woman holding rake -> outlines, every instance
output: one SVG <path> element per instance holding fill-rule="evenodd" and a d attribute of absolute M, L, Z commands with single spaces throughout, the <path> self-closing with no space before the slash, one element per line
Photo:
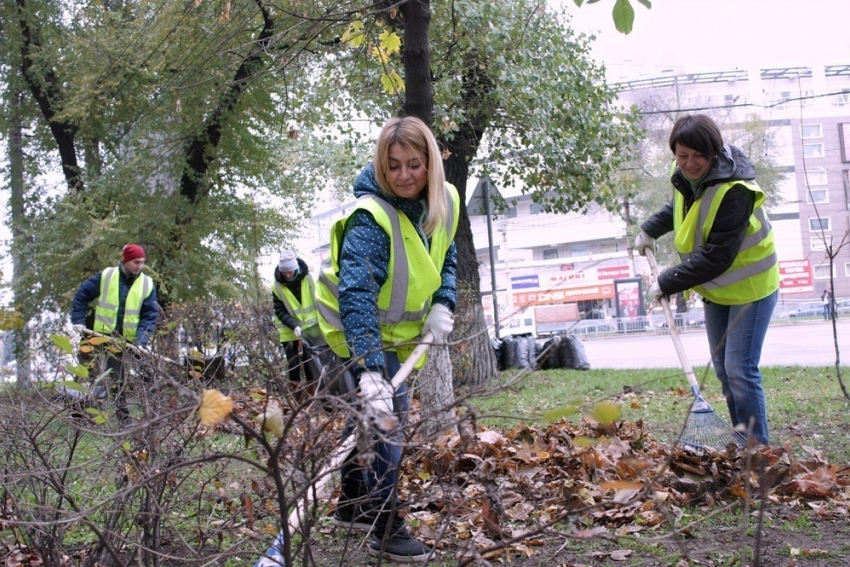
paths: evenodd
<path fill-rule="evenodd" d="M 715 373 L 719 378 L 733 425 L 745 428 L 761 443 L 769 444 L 766 404 L 759 364 L 762 346 L 778 296 L 779 274 L 772 228 L 764 210 L 765 194 L 755 181 L 755 168 L 739 148 L 725 144 L 717 124 L 706 115 L 684 115 L 675 123 L 668 143 L 675 157 L 670 180 L 675 190 L 673 200 L 642 225 L 634 246 L 642 256 L 648 247 L 654 249 L 655 239 L 671 231 L 681 262 L 664 271 L 650 287 L 650 295 L 655 299 L 688 290 L 697 291 L 704 300 L 705 322 Z"/>

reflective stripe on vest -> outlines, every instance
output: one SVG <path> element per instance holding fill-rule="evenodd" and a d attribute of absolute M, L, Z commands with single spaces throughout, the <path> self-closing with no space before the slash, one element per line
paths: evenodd
<path fill-rule="evenodd" d="M 299 324 L 303 331 L 318 324 L 318 316 L 315 301 L 315 284 L 311 276 L 307 275 L 301 281 L 301 302 L 299 303 L 292 292 L 277 281 L 274 282 L 273 291 L 276 297 L 280 299 L 287 311 Z M 284 325 L 277 316 L 274 316 L 274 323 L 279 333 L 279 342 L 289 342 L 298 339 L 293 330 Z"/>
<path fill-rule="evenodd" d="M 378 224 L 386 231 L 390 238 L 390 263 L 388 267 L 388 280 L 379 292 L 378 305 L 378 320 L 381 327 L 382 339 L 385 344 L 394 345 L 402 362 L 413 348 L 398 344 L 413 341 L 419 334 L 421 323 L 430 308 L 431 297 L 439 287 L 443 261 L 457 229 L 459 210 L 459 197 L 454 187 L 446 183 L 448 198 L 448 221 L 445 228 L 438 228 L 431 237 L 431 250 L 427 249 L 413 223 L 386 201 L 376 196 L 361 197 L 353 210 L 364 209 L 370 211 Z M 339 312 L 338 257 L 349 212 L 346 217 L 336 222 L 331 229 L 330 253 L 323 261 L 318 279 L 317 294 L 317 305 L 320 327 L 328 343 L 337 354 L 345 358 L 350 357 Z M 432 270 L 423 265 L 416 265 L 411 269 L 411 260 L 405 247 L 404 225 L 417 234 L 407 235 L 408 245 L 422 246 L 420 252 L 413 252 L 416 258 L 422 260 L 429 256 Z M 426 290 L 420 289 L 425 282 L 423 270 L 436 272 L 435 288 Z M 426 295 L 421 299 L 411 297 L 412 291 L 418 288 L 417 293 Z M 422 306 L 408 311 L 409 301 Z M 379 210 L 387 220 L 385 225 L 380 218 Z"/>
<path fill-rule="evenodd" d="M 677 191 L 674 203 L 674 227 L 676 235 L 675 243 L 681 259 L 684 264 L 695 254 L 703 249 L 723 198 L 727 191 L 738 184 L 756 193 L 756 200 L 745 237 L 731 267 L 721 275 L 694 288 L 708 300 L 725 305 L 746 303 L 766 297 L 778 287 L 778 260 L 775 252 L 774 237 L 770 222 L 763 208 L 764 194 L 757 184 L 745 181 L 730 181 L 711 186 L 696 200 L 688 214 L 684 216 L 684 196 Z M 692 231 L 692 237 L 687 236 Z"/>
<path fill-rule="evenodd" d="M 95 331 L 106 334 L 111 334 L 116 330 L 117 326 L 120 280 L 119 267 L 111 267 L 104 270 L 101 275 L 100 294 L 95 311 Z M 153 284 L 152 279 L 144 274 L 140 274 L 138 278 L 132 283 L 126 299 L 122 327 L 122 335 L 129 340 L 134 340 L 137 335 L 138 324 L 140 319 L 141 307 L 144 301 L 153 292 Z"/>

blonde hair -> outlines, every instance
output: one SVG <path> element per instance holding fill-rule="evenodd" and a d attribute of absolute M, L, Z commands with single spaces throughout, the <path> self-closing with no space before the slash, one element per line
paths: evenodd
<path fill-rule="evenodd" d="M 427 235 L 431 236 L 440 224 L 447 225 L 448 207 L 445 179 L 440 150 L 435 137 L 428 126 L 420 119 L 411 116 L 391 118 L 383 127 L 377 141 L 373 158 L 376 180 L 383 191 L 394 196 L 387 179 L 389 151 L 394 144 L 399 144 L 422 152 L 426 158 L 427 181 L 426 190 L 427 213 L 424 228 Z"/>

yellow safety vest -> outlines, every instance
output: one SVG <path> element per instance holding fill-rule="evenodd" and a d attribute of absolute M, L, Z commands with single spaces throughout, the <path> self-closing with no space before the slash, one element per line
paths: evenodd
<path fill-rule="evenodd" d="M 290 290 L 275 280 L 273 287 L 273 292 L 277 298 L 281 300 L 289 314 L 298 321 L 300 326 L 303 331 L 318 324 L 318 317 L 314 299 L 315 295 L 315 284 L 312 278 L 308 273 L 301 281 L 301 303 Z M 276 315 L 273 322 L 278 330 L 280 342 L 289 342 L 298 339 L 293 330 L 284 325 Z"/>
<path fill-rule="evenodd" d="M 431 298 L 443 283 L 441 275 L 446 254 L 454 238 L 459 220 L 460 202 L 455 186 L 447 183 L 450 225 L 438 227 L 431 236 L 430 250 L 426 247 L 411 220 L 386 201 L 375 195 L 361 197 L 352 211 L 366 209 L 390 238 L 390 254 L 387 280 L 380 290 L 377 303 L 382 343 L 396 352 L 401 362 L 405 361 L 413 350 L 431 303 Z M 321 331 L 332 350 L 342 358 L 350 358 L 351 354 L 346 342 L 339 310 L 339 256 L 346 223 L 350 215 L 339 220 L 331 228 L 330 253 L 323 263 L 318 280 L 316 297 Z M 425 362 L 424 356 L 416 363 L 416 368 L 423 366 Z"/>
<path fill-rule="evenodd" d="M 119 267 L 110 267 L 102 271 L 100 283 L 100 294 L 95 311 L 94 331 L 105 334 L 110 334 L 115 331 L 117 324 L 119 296 Z M 152 279 L 144 274 L 140 274 L 138 278 L 132 283 L 125 302 L 122 333 L 125 338 L 132 341 L 136 338 L 142 303 L 152 292 L 154 287 Z"/>
<path fill-rule="evenodd" d="M 730 268 L 718 277 L 693 288 L 709 301 L 724 305 L 738 305 L 763 299 L 779 288 L 779 270 L 772 227 L 763 207 L 766 195 L 755 182 L 741 181 L 730 181 L 709 187 L 692 205 L 687 215 L 684 215 L 684 197 L 679 191 L 675 191 L 674 214 L 675 245 L 682 262 L 686 262 L 690 256 L 704 248 L 721 202 L 727 191 L 736 185 L 741 185 L 756 193 L 755 205 L 740 249 Z"/>

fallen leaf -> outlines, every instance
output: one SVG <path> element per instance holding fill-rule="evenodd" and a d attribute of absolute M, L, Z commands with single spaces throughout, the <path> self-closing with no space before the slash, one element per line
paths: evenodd
<path fill-rule="evenodd" d="M 233 411 L 233 402 L 232 398 L 224 396 L 219 390 L 203 390 L 201 403 L 199 409 L 199 413 L 201 424 L 208 426 L 212 426 L 227 417 Z"/>

